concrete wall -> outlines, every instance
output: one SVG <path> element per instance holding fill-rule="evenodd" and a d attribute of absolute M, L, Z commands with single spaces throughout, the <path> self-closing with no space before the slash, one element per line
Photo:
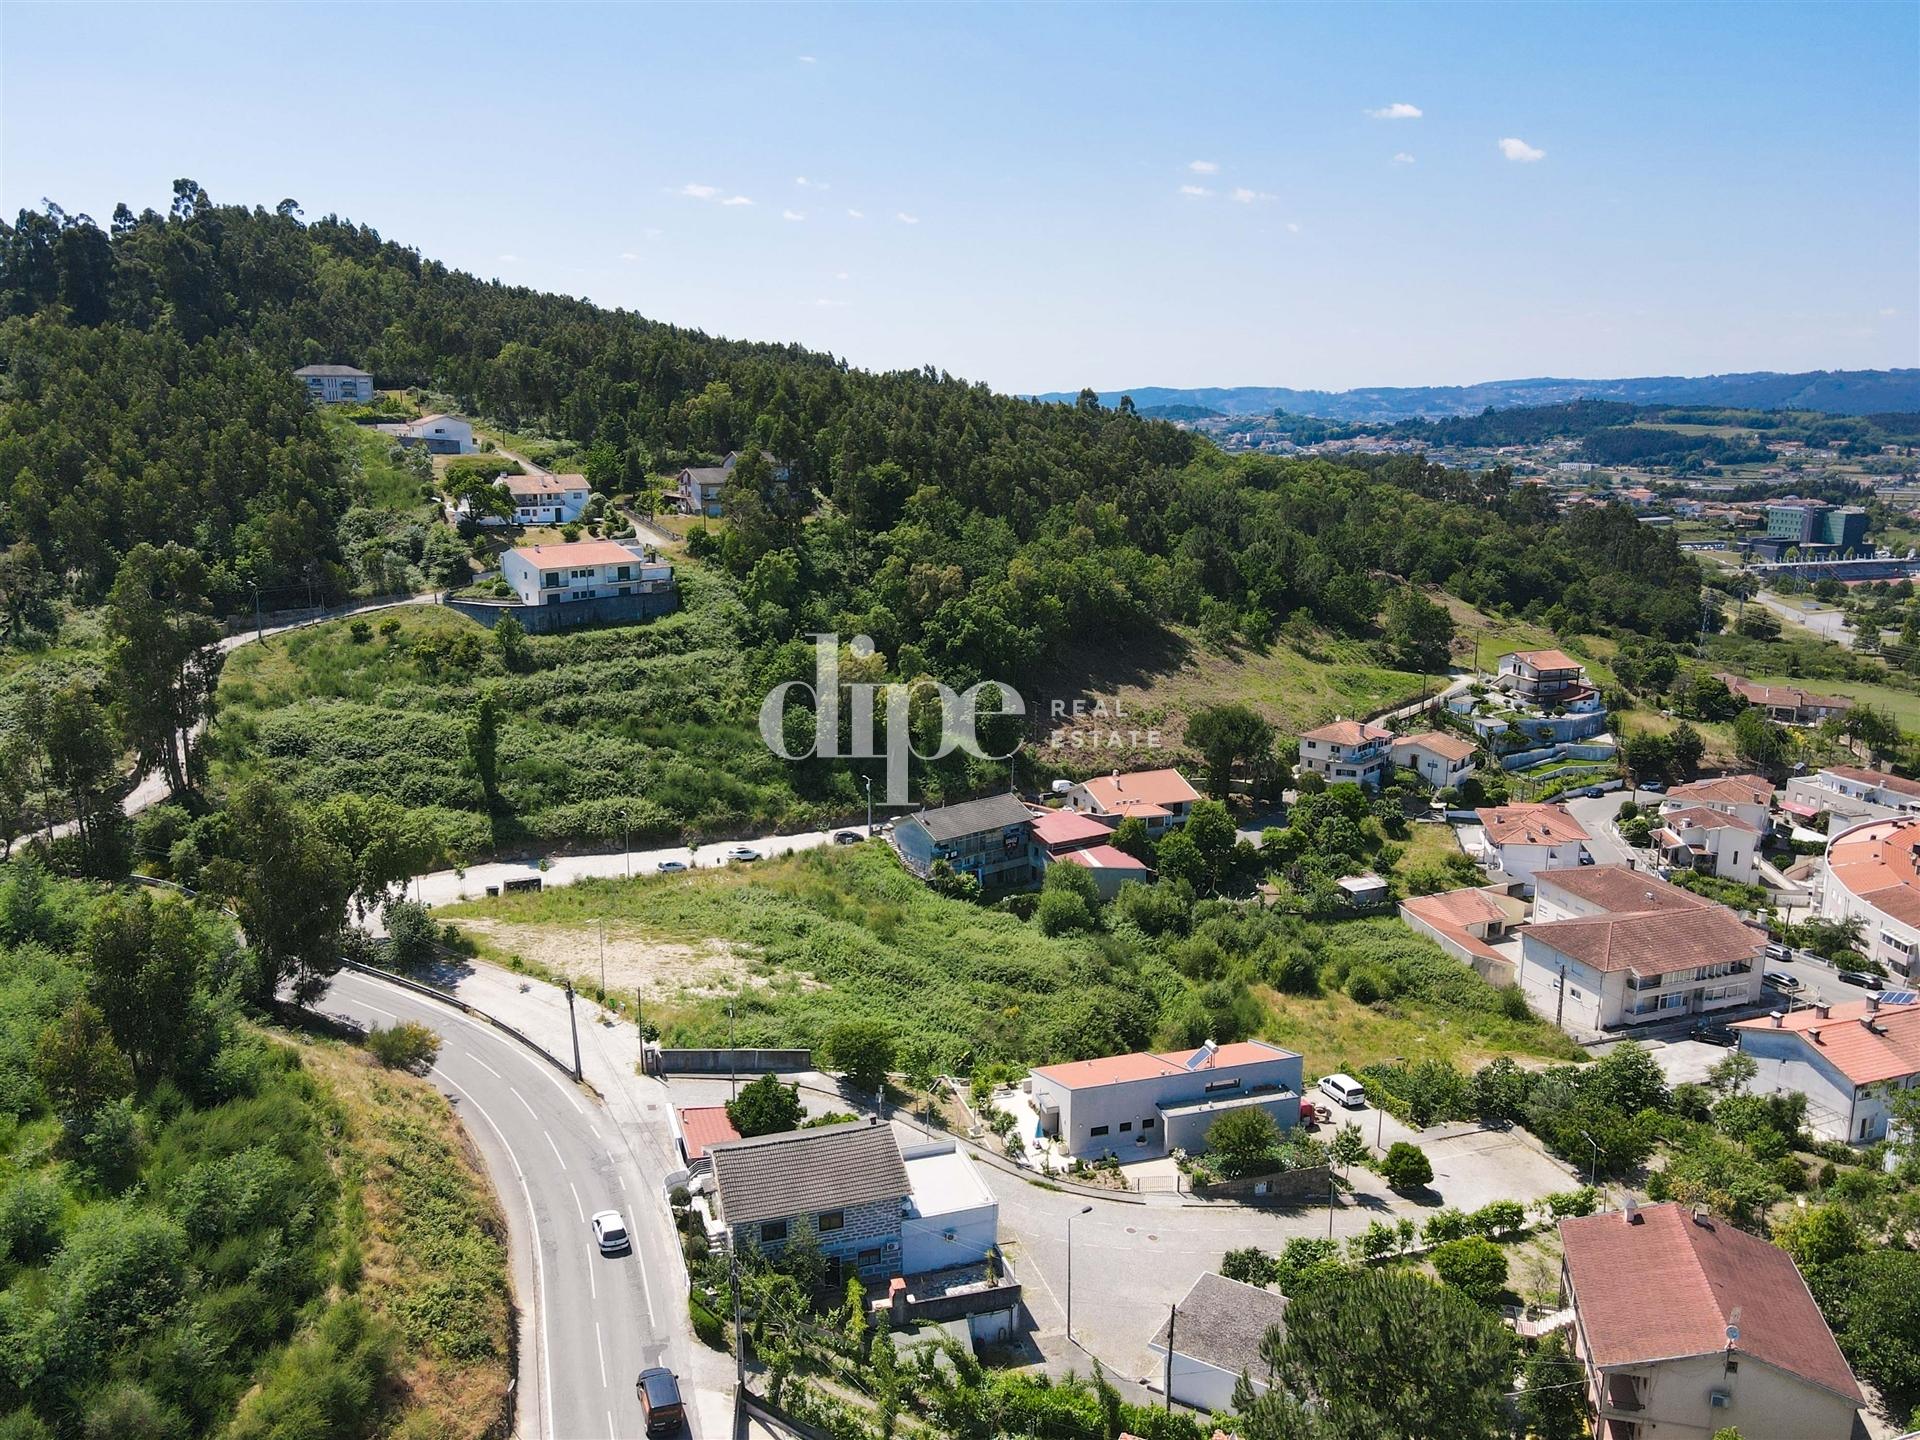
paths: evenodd
<path fill-rule="evenodd" d="M 809 1049 L 781 1049 L 661 1048 L 657 1052 L 661 1074 L 727 1074 L 731 1070 L 740 1074 L 799 1073 L 815 1069 Z"/>
<path fill-rule="evenodd" d="M 1251 1176 L 1193 1186 L 1194 1193 L 1209 1199 L 1225 1198 L 1256 1206 L 1264 1205 L 1289 1206 L 1326 1199 L 1329 1193 L 1330 1173 L 1327 1166 L 1314 1166 L 1263 1176 Z"/>
<path fill-rule="evenodd" d="M 1190 1154 L 1203 1152 L 1207 1147 L 1207 1134 L 1213 1123 L 1229 1111 L 1224 1108 L 1189 1111 L 1174 1109 L 1162 1112 L 1162 1148 L 1183 1150 Z M 1255 1108 L 1268 1115 L 1283 1132 L 1298 1123 L 1300 1096 L 1297 1081 L 1292 1087 L 1277 1090 L 1247 1106 L 1234 1108 Z M 1151 1152 L 1151 1147 L 1138 1147 L 1138 1152 Z"/>
<path fill-rule="evenodd" d="M 1819 1137 L 1844 1143 L 1869 1142 L 1884 1137 L 1887 1117 L 1884 1103 L 1870 1094 L 1856 1110 L 1851 1082 L 1838 1072 L 1817 1049 L 1786 1029 L 1738 1030 L 1740 1050 L 1758 1062 L 1758 1071 L 1750 1089 L 1753 1093 L 1784 1092 L 1804 1094 L 1808 1099 L 1807 1127 Z M 1868 1133 L 1863 1137 L 1855 1133 L 1862 1117 L 1869 1119 Z"/>
<path fill-rule="evenodd" d="M 909 1275 L 980 1261 L 997 1246 L 997 1204 L 989 1203 L 973 1208 L 924 1218 L 908 1217 L 900 1221 L 901 1273 Z"/>
<path fill-rule="evenodd" d="M 680 607 L 677 588 L 655 592 L 540 605 L 526 605 L 503 601 L 480 601 L 446 598 L 442 603 L 491 629 L 503 614 L 513 614 L 528 633 L 547 633 L 595 623 L 632 623 L 672 613 Z"/>
<path fill-rule="evenodd" d="M 787 1235 L 780 1241 L 765 1240 L 766 1221 L 733 1226 L 733 1241 L 742 1253 L 757 1250 L 771 1255 L 779 1253 L 785 1245 L 805 1234 L 814 1238 L 821 1252 L 866 1276 L 883 1276 L 901 1273 L 901 1206 L 899 1200 L 881 1200 L 842 1209 L 843 1224 L 839 1229 L 822 1232 L 818 1227 L 819 1215 L 805 1214 L 787 1217 Z M 859 1259 L 862 1253 L 870 1256 L 864 1263 Z"/>
<path fill-rule="evenodd" d="M 1502 873 L 1508 879 L 1526 882 L 1530 894 L 1533 877 L 1540 872 L 1553 869 L 1576 867 L 1584 847 L 1584 842 L 1571 841 L 1555 846 L 1514 844 L 1498 847 L 1495 851 L 1499 858 Z"/>
<path fill-rule="evenodd" d="M 1550 1021 L 1558 1019 L 1563 1029 L 1596 1033 L 1618 1016 L 1619 996 L 1605 994 L 1608 979 L 1620 990 L 1624 991 L 1624 974 L 1605 976 L 1561 955 L 1550 947 L 1522 931 L 1518 982 L 1532 1009 Z M 1563 988 L 1560 984 L 1560 967 L 1564 962 L 1567 972 Z"/>
<path fill-rule="evenodd" d="M 1176 1324 L 1175 1349 L 1170 1375 L 1167 1367 L 1165 1346 L 1149 1345 L 1149 1351 L 1156 1357 L 1151 1380 L 1156 1383 L 1168 1382 L 1170 1395 L 1177 1402 L 1203 1411 L 1232 1413 L 1232 1395 L 1239 1377 L 1237 1373 L 1226 1371 L 1178 1351 L 1178 1328 Z M 1249 1376 L 1255 1394 L 1263 1393 L 1269 1388 L 1263 1377 Z"/>

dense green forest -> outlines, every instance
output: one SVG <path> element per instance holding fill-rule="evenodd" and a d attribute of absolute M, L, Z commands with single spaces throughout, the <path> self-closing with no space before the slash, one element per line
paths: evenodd
<path fill-rule="evenodd" d="M 1601 463 L 1675 464 L 1695 454 L 1707 463 L 1737 464 L 1749 459 L 1766 459 L 1758 447 L 1708 435 L 1688 434 L 1665 426 L 1713 426 L 1751 430 L 1772 441 L 1789 441 L 1871 455 L 1886 445 L 1909 446 L 1920 442 L 1920 414 L 1900 413 L 1843 416 L 1804 411 L 1771 411 L 1702 406 L 1636 405 L 1618 401 L 1585 399 L 1552 404 L 1485 411 L 1479 415 L 1399 422 L 1378 432 L 1433 445 L 1479 447 L 1531 444 L 1557 438 L 1581 439 L 1586 457 Z"/>

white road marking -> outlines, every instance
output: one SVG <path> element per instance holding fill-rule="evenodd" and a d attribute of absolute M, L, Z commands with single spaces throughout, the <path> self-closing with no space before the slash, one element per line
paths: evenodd
<path fill-rule="evenodd" d="M 607 1384 L 607 1377 L 602 1339 L 601 1326 L 597 1320 L 595 1324 L 596 1338 L 596 1349 L 598 1353 L 599 1363 L 602 1379 L 603 1389 Z"/>
<path fill-rule="evenodd" d="M 390 1020 L 398 1021 L 401 1017 L 395 1013 L 363 1001 L 359 1002 L 361 1007 L 383 1016 Z"/>
<path fill-rule="evenodd" d="M 586 1221 L 587 1217 L 583 1204 L 576 1188 L 570 1180 L 569 1187 L 576 1201 L 576 1205 L 583 1223 Z"/>
<path fill-rule="evenodd" d="M 551 1440 L 555 1436 L 550 1347 L 547 1332 L 547 1312 L 538 1219 L 522 1168 L 504 1133 L 484 1108 L 466 1091 L 436 1068 L 434 1072 L 460 1093 L 495 1132 L 514 1167 L 516 1177 L 521 1187 L 533 1236 L 532 1254 L 535 1290 L 540 1299 L 535 1308 L 542 1373 L 542 1399 L 544 1410 L 544 1434 Z"/>
<path fill-rule="evenodd" d="M 620 1440 L 615 1431 L 613 1418 L 611 1412 L 607 1412 L 608 1430 L 609 1440 Z"/>
<path fill-rule="evenodd" d="M 509 1090 L 533 1118 L 538 1119 L 538 1113 L 515 1087 L 509 1085 Z"/>
<path fill-rule="evenodd" d="M 627 1189 L 627 1185 L 623 1173 L 617 1177 L 624 1193 Z"/>
<path fill-rule="evenodd" d="M 564 1171 L 568 1168 L 563 1156 L 559 1152 L 557 1145 L 552 1139 L 550 1132 L 543 1129 L 542 1133 Z"/>
<path fill-rule="evenodd" d="M 463 1052 L 470 1059 L 497 1078 L 502 1078 L 499 1072 L 495 1070 L 470 1052 Z"/>

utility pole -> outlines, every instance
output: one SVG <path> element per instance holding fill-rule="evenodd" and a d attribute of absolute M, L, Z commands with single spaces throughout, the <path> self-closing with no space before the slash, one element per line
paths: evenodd
<path fill-rule="evenodd" d="M 564 982 L 569 1014 L 569 1020 L 573 1050 L 573 1064 L 572 1068 L 573 1078 L 578 1082 L 582 1080 L 581 1055 L 574 1006 L 574 988 L 569 977 Z"/>
<path fill-rule="evenodd" d="M 1561 1028 L 1563 1016 L 1567 974 L 1567 968 L 1563 963 L 1559 968 L 1559 977 L 1556 989 L 1556 1028 Z"/>
<path fill-rule="evenodd" d="M 600 997 L 603 1005 L 606 1003 L 607 991 L 605 963 L 605 931 L 604 916 L 598 921 L 599 933 L 599 959 L 601 984 L 600 989 L 601 993 Z"/>
<path fill-rule="evenodd" d="M 737 1100 L 737 1052 L 735 1048 L 735 998 L 730 996 L 728 1001 L 729 1031 L 728 1053 L 729 1063 L 730 1094 L 732 1098 Z"/>
<path fill-rule="evenodd" d="M 256 581 L 253 587 L 256 622 L 256 641 L 263 640 L 263 625 L 259 587 Z"/>
<path fill-rule="evenodd" d="M 626 879 L 631 880 L 630 834 L 629 813 L 627 809 L 623 807 L 617 813 L 622 821 L 623 833 L 623 858 L 625 866 Z"/>
<path fill-rule="evenodd" d="M 867 819 L 866 832 L 867 836 L 871 837 L 873 830 L 872 792 L 872 781 L 871 776 L 863 776 L 866 794 Z"/>
<path fill-rule="evenodd" d="M 1075 1214 L 1069 1214 L 1067 1221 L 1067 1257 L 1066 1280 L 1066 1331 L 1068 1342 L 1072 1344 L 1072 1224 L 1076 1218 L 1091 1212 L 1092 1205 L 1085 1205 Z"/>
<path fill-rule="evenodd" d="M 745 1390 L 744 1344 L 744 1333 L 740 1281 L 737 1250 L 729 1234 L 728 1241 L 735 1330 L 736 1380 L 737 1389 Z"/>
<path fill-rule="evenodd" d="M 1328 1238 L 1332 1241 L 1334 1234 L 1334 1216 L 1337 1195 L 1335 1173 L 1330 1160 L 1328 1165 L 1329 1175 L 1329 1219 Z"/>
<path fill-rule="evenodd" d="M 1177 1319 L 1177 1304 L 1170 1304 L 1169 1310 L 1168 1341 L 1165 1374 L 1164 1410 L 1170 1414 L 1172 1401 L 1171 1388 L 1175 1334 L 1175 1327 Z"/>

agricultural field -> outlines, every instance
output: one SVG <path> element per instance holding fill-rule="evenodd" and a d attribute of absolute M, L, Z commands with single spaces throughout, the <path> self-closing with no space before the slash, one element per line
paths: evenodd
<path fill-rule="evenodd" d="M 949 1068 L 996 1062 L 1030 1064 L 1246 1032 L 1302 1050 L 1314 1072 L 1402 1055 L 1474 1060 L 1498 1053 L 1545 1058 L 1578 1058 L 1569 1041 L 1392 919 L 1313 925 L 1226 907 L 1196 912 L 1193 937 L 1148 937 L 1106 906 L 1104 933 L 1051 936 L 1011 913 L 939 896 L 904 871 L 884 846 L 867 844 L 689 875 L 597 882 L 437 908 L 488 959 L 597 981 L 603 925 L 610 987 L 637 987 L 668 1045 L 723 1042 L 732 1000 L 736 1041 L 744 1045 L 818 1045 L 840 1021 L 883 1021 L 902 1046 L 925 1045 Z M 1362 969 L 1380 986 L 1379 998 L 1365 1004 L 1345 992 Z"/>

